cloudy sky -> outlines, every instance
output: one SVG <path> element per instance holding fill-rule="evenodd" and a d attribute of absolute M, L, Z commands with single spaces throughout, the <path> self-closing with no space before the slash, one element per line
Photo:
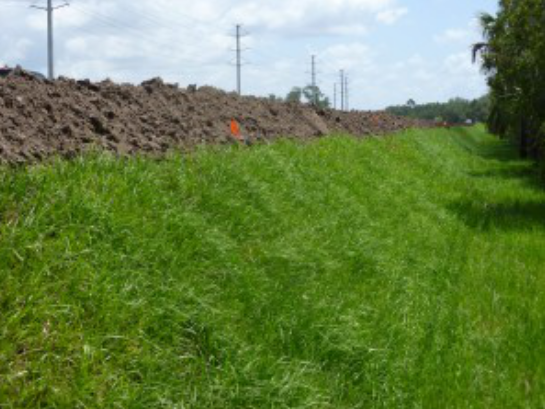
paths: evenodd
<path fill-rule="evenodd" d="M 234 46 L 235 24 L 242 24 L 244 33 L 243 93 L 258 95 L 285 95 L 291 87 L 307 85 L 310 81 L 311 55 L 316 54 L 319 85 L 326 94 L 331 95 L 340 69 L 344 68 L 349 75 L 351 108 L 374 109 L 406 102 L 410 97 L 420 103 L 445 100 L 455 96 L 477 98 L 487 90 L 477 67 L 471 64 L 470 45 L 480 38 L 475 18 L 482 11 L 496 11 L 496 0 L 138 0 L 71 0 L 69 5 L 55 11 L 56 69 L 58 75 L 97 80 L 107 78 L 124 82 L 137 82 L 157 76 L 182 84 L 207 84 L 230 90 L 235 89 Z M 0 0 L 0 64 L 19 65 L 46 73 L 46 13 L 30 6 L 44 6 L 47 0 Z M 55 5 L 62 6 L 62 0 L 56 0 Z"/>

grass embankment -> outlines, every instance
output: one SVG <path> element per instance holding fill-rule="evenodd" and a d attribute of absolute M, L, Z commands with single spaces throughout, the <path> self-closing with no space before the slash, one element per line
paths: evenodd
<path fill-rule="evenodd" d="M 476 129 L 413 131 L 397 137 L 362 141 L 349 138 L 330 138 L 307 144 L 284 142 L 244 149 L 210 149 L 161 161 L 99 157 L 0 172 L 0 408 L 414 408 L 536 408 L 545 406 L 545 196 L 528 163 L 515 160 L 509 147 Z"/>

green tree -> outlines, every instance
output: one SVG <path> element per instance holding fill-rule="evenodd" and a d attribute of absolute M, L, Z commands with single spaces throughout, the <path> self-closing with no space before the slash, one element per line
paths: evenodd
<path fill-rule="evenodd" d="M 287 94 L 286 98 L 286 102 L 295 102 L 299 103 L 302 102 L 303 95 L 303 91 L 302 88 L 298 87 L 293 87 L 291 91 Z"/>
<path fill-rule="evenodd" d="M 484 40 L 473 47 L 474 59 L 478 58 L 484 72 L 487 76 L 490 89 L 490 116 L 488 122 L 490 130 L 502 136 L 511 138 L 519 144 L 521 156 L 531 156 L 542 160 L 545 123 L 545 43 L 545 5 L 542 0 L 500 0 L 497 16 L 485 14 L 480 17 Z"/>
<path fill-rule="evenodd" d="M 331 104 L 329 98 L 324 95 L 321 91 L 319 87 L 315 86 L 307 86 L 303 88 L 299 87 L 293 87 L 286 97 L 286 102 L 296 102 L 300 103 L 305 102 L 313 105 L 320 108 L 329 108 Z"/>
<path fill-rule="evenodd" d="M 330 108 L 330 103 L 329 98 L 324 95 L 318 86 L 314 86 L 310 85 L 303 89 L 303 94 L 307 102 L 317 107 L 322 108 Z"/>

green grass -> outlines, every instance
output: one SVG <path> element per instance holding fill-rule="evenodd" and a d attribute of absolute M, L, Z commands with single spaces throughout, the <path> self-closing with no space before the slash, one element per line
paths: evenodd
<path fill-rule="evenodd" d="M 545 194 L 530 163 L 516 160 L 511 148 L 478 128 L 416 131 L 381 139 L 328 138 L 307 144 L 287 141 L 250 148 L 208 148 L 162 160 L 100 156 L 0 171 L 0 408 L 545 408 Z"/>

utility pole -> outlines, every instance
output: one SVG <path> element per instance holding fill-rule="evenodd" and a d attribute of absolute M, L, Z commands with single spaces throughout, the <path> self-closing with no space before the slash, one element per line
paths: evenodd
<path fill-rule="evenodd" d="M 340 93 L 341 103 L 341 110 L 344 111 L 345 107 L 345 75 L 344 70 L 341 70 L 340 73 L 340 89 L 341 95 Z"/>
<path fill-rule="evenodd" d="M 47 39 L 48 79 L 52 81 L 55 77 L 54 56 L 54 28 L 53 19 L 55 10 L 68 6 L 70 4 L 66 3 L 56 7 L 53 6 L 53 0 L 47 0 L 47 6 L 43 7 L 32 5 L 31 7 L 36 9 L 43 10 L 47 12 Z"/>
<path fill-rule="evenodd" d="M 241 47 L 241 25 L 237 23 L 236 28 L 236 53 L 237 81 L 237 91 L 238 95 L 241 95 L 241 69 L 242 65 L 241 56 L 242 52 Z"/>
<path fill-rule="evenodd" d="M 349 85 L 349 79 L 347 74 L 345 77 L 345 93 L 344 91 L 345 97 L 345 108 L 348 112 L 349 108 L 349 88 L 348 83 Z"/>
<path fill-rule="evenodd" d="M 317 90 L 316 73 L 316 56 L 312 54 L 311 61 L 311 83 L 313 94 L 314 100 L 313 102 L 316 106 L 318 103 L 318 94 Z"/>
<path fill-rule="evenodd" d="M 312 55 L 311 60 L 311 84 L 314 88 L 316 85 L 316 62 L 315 55 Z"/>
<path fill-rule="evenodd" d="M 53 7 L 52 0 L 47 0 L 47 11 L 48 33 L 48 76 L 49 80 L 54 80 L 54 48 L 53 25 Z"/>
<path fill-rule="evenodd" d="M 337 83 L 334 83 L 334 94 L 333 103 L 334 105 L 333 104 L 334 109 L 337 109 Z"/>

